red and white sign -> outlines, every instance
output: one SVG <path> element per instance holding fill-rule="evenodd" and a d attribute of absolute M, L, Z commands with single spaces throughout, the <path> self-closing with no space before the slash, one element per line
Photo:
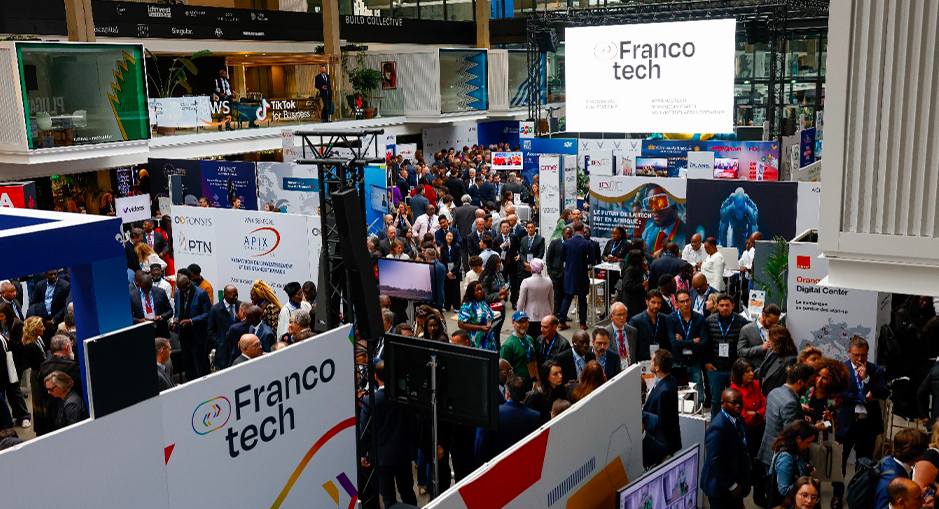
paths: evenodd
<path fill-rule="evenodd" d="M 36 209 L 36 188 L 34 182 L 7 182 L 0 184 L 0 207 L 7 208 L 25 208 Z"/>

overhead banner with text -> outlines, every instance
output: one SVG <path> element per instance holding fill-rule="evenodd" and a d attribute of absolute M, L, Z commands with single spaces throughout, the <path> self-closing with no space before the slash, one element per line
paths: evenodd
<path fill-rule="evenodd" d="M 530 184 L 533 180 L 533 176 L 537 174 L 539 170 L 538 163 L 540 155 L 577 155 L 578 151 L 578 144 L 576 139 L 564 138 L 530 138 L 532 139 L 521 139 L 521 145 L 523 156 L 523 168 L 522 175 L 526 183 Z"/>
<path fill-rule="evenodd" d="M 664 133 L 731 133 L 733 128 L 736 19 L 709 20 L 585 27 L 570 27 L 565 29 L 566 60 L 567 130 L 575 132 Z"/>
<path fill-rule="evenodd" d="M 594 237 L 610 238 L 612 229 L 617 226 L 625 228 L 627 237 L 636 237 L 644 239 L 650 252 L 660 250 L 671 241 L 683 247 L 686 243 L 686 196 L 687 180 L 651 177 L 609 176 L 590 176 L 590 205 L 592 233 Z"/>
<path fill-rule="evenodd" d="M 213 207 L 226 208 L 231 208 L 235 199 L 241 199 L 241 208 L 247 210 L 257 210 L 257 185 L 255 164 L 247 162 L 217 161 L 202 161 L 200 166 L 202 177 L 202 195 L 207 198 Z"/>

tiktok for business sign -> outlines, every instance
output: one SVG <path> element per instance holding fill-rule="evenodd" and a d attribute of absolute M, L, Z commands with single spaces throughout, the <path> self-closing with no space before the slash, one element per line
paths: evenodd
<path fill-rule="evenodd" d="M 730 133 L 733 128 L 733 109 L 736 21 L 732 19 L 568 28 L 565 33 L 567 57 L 567 119 L 569 131 L 640 133 L 658 132 L 671 133 Z"/>

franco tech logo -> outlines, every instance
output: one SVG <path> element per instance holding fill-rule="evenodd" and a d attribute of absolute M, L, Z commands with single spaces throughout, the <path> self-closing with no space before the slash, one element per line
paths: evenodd
<path fill-rule="evenodd" d="M 604 60 L 611 60 L 615 58 L 617 53 L 616 45 L 612 42 L 601 42 L 596 45 L 594 49 L 594 54 L 597 59 Z"/>
<path fill-rule="evenodd" d="M 225 396 L 221 396 L 205 401 L 197 406 L 192 416 L 192 427 L 196 434 L 201 435 L 205 435 L 225 426 L 230 418 L 231 414 L 231 405 L 229 400 Z"/>

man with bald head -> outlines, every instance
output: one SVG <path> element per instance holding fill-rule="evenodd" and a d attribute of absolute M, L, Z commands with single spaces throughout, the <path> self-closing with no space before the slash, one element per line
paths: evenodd
<path fill-rule="evenodd" d="M 696 269 L 700 269 L 701 265 L 707 257 L 707 253 L 704 248 L 702 236 L 699 234 L 694 234 L 691 238 L 691 242 L 685 246 L 681 254 L 681 258 L 695 266 Z"/>
<path fill-rule="evenodd" d="M 261 341 L 255 334 L 243 334 L 239 340 L 238 347 L 241 353 L 233 362 L 231 366 L 234 366 L 260 356 L 262 353 L 262 346 Z"/>
<path fill-rule="evenodd" d="M 746 432 L 741 414 L 743 407 L 743 397 L 737 389 L 728 388 L 721 393 L 721 411 L 716 414 L 707 429 L 705 439 L 706 454 L 700 477 L 700 487 L 708 498 L 712 509 L 740 509 L 744 507 L 743 501 L 751 489 L 751 462 L 748 456 L 745 440 Z"/>
<path fill-rule="evenodd" d="M 707 301 L 710 295 L 716 292 L 709 284 L 706 275 L 699 272 L 692 277 L 692 288 L 694 291 L 692 295 L 692 308 L 694 312 L 702 314 L 706 318 L 712 313 L 707 307 Z"/>
<path fill-rule="evenodd" d="M 221 347 L 231 327 L 241 319 L 239 315 L 241 303 L 239 299 L 238 291 L 236 287 L 232 285 L 226 285 L 223 290 L 223 298 L 219 302 L 212 306 L 208 320 L 208 342 L 209 348 L 213 348 L 217 350 Z"/>
<path fill-rule="evenodd" d="M 916 482 L 907 478 L 899 477 L 889 482 L 887 490 L 889 509 L 920 509 L 924 504 L 922 488 Z"/>
<path fill-rule="evenodd" d="M 243 303 L 242 308 L 243 320 L 231 326 L 222 347 L 216 353 L 216 364 L 220 370 L 229 366 L 239 354 L 238 344 L 242 336 L 246 334 L 252 334 L 258 337 L 261 341 L 263 351 L 269 351 L 275 340 L 273 332 L 262 320 L 263 312 L 260 307 Z"/>
<path fill-rule="evenodd" d="M 583 370 L 588 362 L 596 360 L 596 356 L 591 350 L 591 343 L 590 336 L 587 331 L 581 330 L 576 330 L 571 338 L 571 347 L 558 354 L 554 359 L 561 366 L 562 372 L 562 383 L 566 384 L 572 381 L 578 381 Z"/>

